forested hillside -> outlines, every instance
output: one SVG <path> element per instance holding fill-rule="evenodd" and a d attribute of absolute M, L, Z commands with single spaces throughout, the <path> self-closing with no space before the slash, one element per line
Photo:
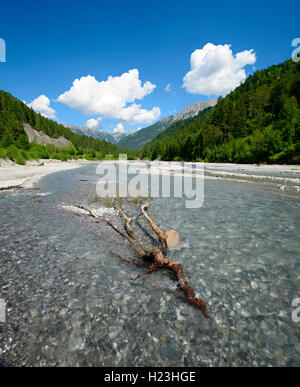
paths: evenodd
<path fill-rule="evenodd" d="M 154 138 L 152 141 L 147 144 L 147 148 L 161 140 L 169 138 L 173 136 L 177 133 L 183 131 L 186 127 L 190 127 L 195 124 L 197 125 L 199 121 L 199 119 L 204 117 L 210 111 L 211 107 L 199 112 L 197 116 L 188 118 L 187 119 L 178 121 L 173 124 L 167 129 Z"/>
<path fill-rule="evenodd" d="M 92 158 L 103 158 L 107 154 L 112 153 L 118 155 L 119 149 L 116 145 L 87 136 L 82 136 L 73 132 L 64 126 L 44 117 L 30 108 L 25 104 L 6 92 L 0 90 L 0 157 L 7 157 L 18 160 L 22 163 L 28 158 L 46 158 L 50 157 L 64 159 L 80 157 Z M 62 136 L 72 142 L 73 146 L 66 148 L 58 148 L 51 145 L 46 146 L 29 143 L 27 135 L 24 130 L 23 123 L 29 124 L 33 128 L 44 133 L 53 138 L 57 138 Z"/>
<path fill-rule="evenodd" d="M 244 83 L 224 98 L 219 98 L 217 105 L 205 114 L 200 116 L 193 120 L 177 124 L 182 126 L 169 128 L 162 136 L 143 149 L 143 157 L 153 159 L 160 157 L 164 160 L 201 160 L 213 162 L 230 162 L 249 163 L 272 162 L 300 163 L 300 64 L 289 60 L 281 64 L 272 66 L 265 70 L 258 71 L 247 79 Z"/>
<path fill-rule="evenodd" d="M 143 128 L 136 132 L 122 139 L 118 145 L 124 149 L 141 149 L 147 144 L 154 140 L 158 136 L 166 131 L 169 127 L 174 125 L 177 122 L 184 121 L 192 117 L 196 116 L 201 112 L 215 105 L 218 102 L 215 100 L 211 100 L 207 102 L 198 102 L 194 104 L 188 106 L 182 110 L 178 113 L 162 119 L 154 124 L 150 126 Z"/>

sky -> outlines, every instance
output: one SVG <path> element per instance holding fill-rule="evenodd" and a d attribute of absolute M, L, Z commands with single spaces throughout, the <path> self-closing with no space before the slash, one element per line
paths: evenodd
<path fill-rule="evenodd" d="M 62 123 L 113 131 L 139 130 L 196 102 L 226 95 L 255 71 L 290 59 L 293 50 L 292 41 L 300 36 L 299 20 L 300 3 L 295 1 L 242 1 L 158 0 L 119 0 L 101 1 L 83 0 L 19 1 L 2 1 L 0 5 L 0 39 L 4 39 L 6 47 L 6 62 L 0 62 L 0 89 L 7 91 L 44 115 Z"/>

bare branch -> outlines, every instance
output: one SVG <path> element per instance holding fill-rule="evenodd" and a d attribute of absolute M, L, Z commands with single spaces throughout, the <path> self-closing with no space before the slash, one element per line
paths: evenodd
<path fill-rule="evenodd" d="M 123 217 L 125 221 L 125 229 L 128 235 L 133 239 L 135 239 L 135 236 L 133 231 L 131 227 L 132 219 L 133 218 L 128 217 L 120 206 L 115 206 L 115 207 L 120 213 Z"/>
<path fill-rule="evenodd" d="M 157 236 L 162 246 L 165 248 L 167 247 L 166 237 L 165 235 L 154 222 L 147 213 L 146 210 L 149 208 L 150 204 L 148 203 L 144 204 L 141 207 L 142 212 L 145 218 L 148 222 L 151 227 Z"/>
<path fill-rule="evenodd" d="M 111 252 L 111 255 L 116 257 L 120 259 L 122 261 L 137 267 L 140 268 L 145 268 L 150 269 L 151 265 L 149 264 L 143 263 L 137 260 L 130 258 L 126 258 L 122 257 L 119 255 L 115 253 Z"/>

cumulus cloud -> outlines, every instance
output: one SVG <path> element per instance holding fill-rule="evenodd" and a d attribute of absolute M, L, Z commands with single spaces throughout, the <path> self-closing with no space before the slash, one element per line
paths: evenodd
<path fill-rule="evenodd" d="M 41 113 L 44 117 L 52 119 L 56 119 L 56 111 L 52 108 L 50 106 L 50 100 L 47 96 L 43 95 L 41 95 L 35 99 L 27 105 L 35 111 Z"/>
<path fill-rule="evenodd" d="M 114 117 L 116 118 L 126 122 L 135 123 L 133 124 L 146 123 L 150 123 L 157 119 L 160 116 L 161 112 L 159 108 L 155 107 L 151 110 L 141 109 L 141 105 L 133 104 L 128 107 L 124 108 L 119 112 L 118 117 Z"/>
<path fill-rule="evenodd" d="M 143 84 L 139 77 L 138 69 L 134 69 L 115 77 L 109 76 L 106 81 L 97 81 L 94 76 L 89 75 L 73 81 L 73 85 L 70 89 L 58 97 L 58 101 L 63 103 L 87 115 L 100 115 L 105 118 L 121 120 L 125 122 L 136 123 L 151 123 L 160 116 L 160 110 L 157 106 L 150 110 L 142 109 L 141 106 L 135 103 L 136 100 L 140 100 L 153 92 L 156 86 L 148 81 Z"/>
<path fill-rule="evenodd" d="M 97 119 L 92 118 L 86 121 L 86 127 L 88 127 L 90 129 L 97 129 L 101 128 L 100 120 L 101 122 L 102 118 L 100 117 Z"/>
<path fill-rule="evenodd" d="M 253 50 L 246 50 L 233 55 L 230 45 L 215 45 L 211 43 L 207 43 L 202 49 L 198 49 L 193 52 L 190 59 L 191 66 L 191 70 L 187 73 L 183 79 L 183 86 L 189 93 L 207 95 L 225 95 L 227 94 L 238 86 L 246 79 L 246 73 L 244 69 L 245 65 L 253 65 L 256 61 L 256 55 Z"/>
<path fill-rule="evenodd" d="M 118 124 L 117 125 L 115 129 L 114 128 L 114 133 L 124 133 L 124 126 L 120 123 Z"/>

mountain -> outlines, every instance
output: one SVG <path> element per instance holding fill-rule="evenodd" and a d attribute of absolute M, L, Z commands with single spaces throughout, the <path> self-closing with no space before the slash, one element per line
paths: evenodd
<path fill-rule="evenodd" d="M 200 114 L 195 118 L 177 122 L 144 147 L 142 157 L 147 159 L 178 160 L 190 161 L 199 160 L 211 162 L 258 163 L 300 163 L 300 64 L 289 60 L 283 63 L 256 72 L 242 84 L 224 98 L 219 98 L 218 103 L 205 114 Z"/>
<path fill-rule="evenodd" d="M 215 100 L 211 100 L 208 102 L 198 102 L 183 109 L 180 113 L 164 118 L 152 125 L 148 127 L 142 129 L 124 138 L 119 142 L 119 146 L 125 149 L 141 149 L 144 145 L 148 143 L 152 140 L 162 132 L 164 131 L 176 122 L 187 119 L 191 117 L 197 116 L 200 112 L 210 107 L 214 106 L 218 102 Z"/>
<path fill-rule="evenodd" d="M 113 143 L 117 144 L 118 143 L 123 139 L 134 132 L 135 131 L 119 132 L 112 133 L 110 132 L 101 130 L 93 129 L 86 127 L 80 127 L 72 125 L 64 124 L 64 126 L 70 129 L 75 133 L 92 137 L 100 140 L 104 140 Z"/>
<path fill-rule="evenodd" d="M 97 139 L 84 135 L 80 135 L 75 133 L 63 125 L 44 117 L 10 94 L 4 91 L 0 90 L 0 158 L 10 157 L 13 160 L 18 160 L 23 163 L 30 158 L 55 158 L 64 159 L 80 157 L 95 159 L 103 158 L 107 154 L 117 154 L 121 151 L 116 144 L 112 144 L 104 140 Z"/>

